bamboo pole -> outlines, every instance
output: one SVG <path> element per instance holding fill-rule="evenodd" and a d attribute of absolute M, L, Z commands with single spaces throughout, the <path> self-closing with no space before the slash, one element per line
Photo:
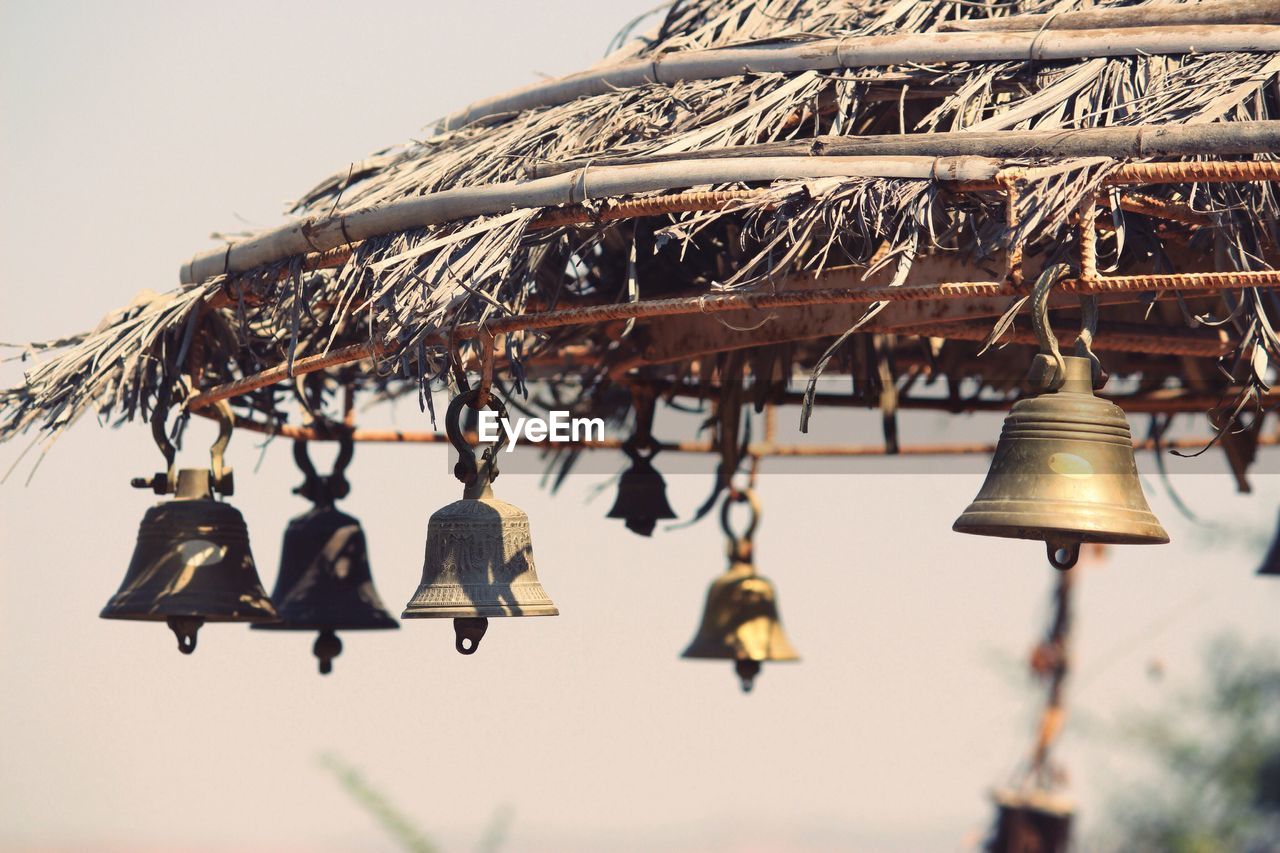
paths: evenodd
<path fill-rule="evenodd" d="M 869 177 L 979 181 L 993 179 L 1000 164 L 993 160 L 969 158 L 899 157 L 883 158 L 805 158 L 785 157 L 748 160 L 733 158 L 582 169 L 572 173 L 527 181 L 466 187 L 402 199 L 332 217 L 302 219 L 221 248 L 198 254 L 181 268 L 180 279 L 183 284 L 197 283 L 218 275 L 242 273 L 267 264 L 311 253 L 321 253 L 374 236 L 429 226 L 453 220 L 510 212 L 515 209 L 534 209 L 582 203 L 590 200 L 683 187 L 741 182 L 830 177 Z"/>
<path fill-rule="evenodd" d="M 1210 155 L 1219 157 L 1243 155 L 1280 150 L 1280 119 L 1191 125 L 1143 125 L 1123 127 L 981 132 L 965 131 L 919 134 L 889 134 L 873 136 L 821 136 L 804 140 L 726 147 L 689 152 L 583 159 L 530 166 L 530 176 L 541 177 L 565 173 L 584 166 L 631 165 L 728 157 L 819 156 L 972 156 L 1027 159 L 1101 156 L 1116 159 Z"/>
<path fill-rule="evenodd" d="M 1178 25 L 1211 24 L 1270 24 L 1280 22 L 1280 0 L 1212 0 L 1198 3 L 1145 3 L 1141 5 L 1116 8 L 1100 8 L 1060 13 L 1011 15 L 1000 17 L 945 21 L 938 28 L 945 32 L 972 32 L 1060 30 L 1078 30 L 1082 29 L 1148 27 L 1176 21 Z"/>
<path fill-rule="evenodd" d="M 750 73 L 788 73 L 909 64 L 1008 61 L 1042 61 L 1156 54 L 1280 51 L 1280 27 L 1264 25 L 1203 25 L 1195 26 L 1152 26 L 1129 30 L 1097 29 L 1019 32 L 912 33 L 820 39 L 799 43 L 775 43 L 688 51 L 620 63 L 534 85 L 476 103 L 441 120 L 438 132 L 456 129 L 484 117 L 567 103 L 576 99 L 654 83 L 669 84 L 686 81 L 723 78 Z"/>

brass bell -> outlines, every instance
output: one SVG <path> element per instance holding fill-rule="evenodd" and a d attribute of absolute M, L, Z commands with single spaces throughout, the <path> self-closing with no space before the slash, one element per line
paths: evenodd
<path fill-rule="evenodd" d="M 177 637 L 179 650 L 187 655 L 195 651 L 197 631 L 206 622 L 269 622 L 278 617 L 259 580 L 243 518 L 235 508 L 214 498 L 214 490 L 227 497 L 233 493 L 232 471 L 223 467 L 223 452 L 229 441 L 233 422 L 230 407 L 224 401 L 218 406 L 221 431 L 211 450 L 212 469 L 174 469 L 175 449 L 164 434 L 164 411 L 159 407 L 152 423 L 154 435 L 169 464 L 168 471 L 147 479 L 134 480 L 135 487 L 150 487 L 159 494 L 174 494 L 174 498 L 148 509 L 141 524 L 135 550 L 122 585 L 99 615 L 104 619 L 165 621 Z"/>
<path fill-rule="evenodd" d="M 631 461 L 631 465 L 621 476 L 616 500 L 607 518 L 624 519 L 627 528 L 642 536 L 651 536 L 658 520 L 673 519 L 677 517 L 666 498 L 666 484 L 660 473 L 653 467 L 652 460 L 659 450 L 659 445 L 651 440 L 648 455 L 643 455 L 634 441 L 628 441 L 622 448 Z"/>
<path fill-rule="evenodd" d="M 438 510 L 429 519 L 422 581 L 400 618 L 454 618 L 456 650 L 463 654 L 474 654 L 487 627 L 489 617 L 558 615 L 558 610 L 539 582 L 534 565 L 528 516 L 520 509 L 495 497 L 490 483 L 497 477 L 496 446 L 487 447 L 477 465 L 475 454 L 464 441 L 458 419 L 463 405 L 475 405 L 479 394 L 473 389 L 454 398 L 446 416 L 446 431 L 460 457 L 454 473 L 464 484 L 463 498 Z M 488 404 L 505 422 L 505 407 L 492 396 Z"/>
<path fill-rule="evenodd" d="M 1070 835 L 1074 807 L 1065 797 L 1044 791 L 1019 791 L 1001 790 L 993 795 L 997 810 L 995 826 L 985 846 L 988 853 L 1065 853 L 1070 847 Z"/>
<path fill-rule="evenodd" d="M 1091 357 L 1062 356 L 1043 313 L 1048 292 L 1043 274 L 1033 297 L 1037 314 L 1036 330 L 1042 347 L 1028 378 L 1038 395 L 1017 401 L 1006 418 L 988 474 L 979 494 L 952 526 L 958 533 L 1045 540 L 1050 562 L 1058 569 L 1069 569 L 1077 562 L 1081 543 L 1164 544 L 1170 539 L 1148 506 L 1137 473 L 1130 429 L 1122 409 L 1094 395 L 1095 366 Z"/>
<path fill-rule="evenodd" d="M 1276 534 L 1262 563 L 1256 573 L 1261 576 L 1280 576 L 1280 527 L 1278 527 Z"/>
<path fill-rule="evenodd" d="M 313 647 L 322 675 L 332 672 L 332 661 L 343 649 L 336 631 L 399 629 L 396 620 L 387 612 L 373 584 L 364 533 L 358 520 L 334 507 L 335 501 L 349 494 L 349 485 L 343 473 L 352 456 L 353 446 L 349 433 L 343 435 L 333 473 L 323 477 L 317 474 L 307 452 L 307 441 L 294 442 L 294 457 L 307 479 L 294 491 L 315 503 L 311 510 L 291 520 L 285 532 L 279 572 L 272 598 L 282 621 L 255 625 L 255 629 L 315 631 L 320 633 Z"/>
<path fill-rule="evenodd" d="M 778 612 L 776 590 L 770 581 L 757 575 L 753 564 L 752 541 L 759 518 L 759 504 L 750 489 L 729 495 L 722 506 L 721 521 L 729 541 L 730 566 L 726 572 L 715 579 L 709 589 L 700 626 L 693 640 L 681 655 L 686 659 L 733 659 L 743 692 L 750 692 L 764 661 L 798 661 L 799 656 L 785 635 Z M 729 511 L 732 503 L 747 501 L 752 512 L 748 530 L 741 536 L 735 535 L 729 525 Z"/>

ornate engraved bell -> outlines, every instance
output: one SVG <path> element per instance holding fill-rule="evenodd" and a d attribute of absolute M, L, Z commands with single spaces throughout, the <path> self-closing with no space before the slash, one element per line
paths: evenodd
<path fill-rule="evenodd" d="M 294 491 L 316 503 L 311 510 L 291 520 L 285 532 L 279 572 L 272 598 L 282 621 L 253 626 L 258 629 L 318 631 L 319 635 L 313 647 L 322 675 L 332 672 L 332 661 L 343 649 L 336 631 L 399 629 L 396 620 L 387 612 L 373 584 L 364 533 L 357 519 L 335 508 L 334 502 L 350 493 L 343 472 L 352 455 L 352 443 L 348 435 L 342 441 L 334 472 L 325 478 L 317 475 L 307 454 L 307 441 L 295 441 L 293 453 L 307 480 Z"/>
<path fill-rule="evenodd" d="M 174 448 L 163 435 L 163 411 L 153 423 L 153 433 L 170 463 L 169 470 L 148 480 L 135 480 L 134 486 L 150 487 L 160 494 L 174 493 L 174 498 L 148 509 L 141 524 L 134 553 L 122 585 L 99 615 L 105 619 L 165 621 L 177 636 L 179 650 L 187 655 L 195 650 L 197 630 L 206 622 L 265 622 L 277 620 L 277 614 L 258 577 L 242 515 L 230 505 L 214 499 L 214 489 L 226 497 L 233 493 L 231 469 L 223 469 L 222 454 L 231 435 L 231 412 L 224 402 L 219 409 L 222 430 L 212 449 L 213 470 L 185 469 L 173 473 Z"/>
<path fill-rule="evenodd" d="M 726 498 L 721 514 L 722 524 L 729 538 L 730 568 L 712 582 L 708 592 L 701 622 L 695 637 L 682 654 L 683 659 L 733 659 L 743 692 L 750 691 L 764 661 L 798 661 L 799 656 L 784 633 L 778 611 L 775 588 L 771 582 L 755 573 L 752 555 L 752 538 L 758 523 L 759 509 L 753 491 L 747 490 Z M 752 510 L 752 519 L 746 533 L 740 537 L 733 534 L 728 525 L 728 511 L 733 502 L 747 500 Z"/>
<path fill-rule="evenodd" d="M 657 451 L 657 443 L 652 443 L 649 455 L 642 455 L 631 441 L 622 448 L 631 460 L 631 465 L 621 476 L 616 500 L 607 518 L 624 519 L 627 528 L 642 536 L 651 536 L 658 520 L 673 519 L 677 517 L 666 498 L 666 485 L 662 475 L 653 467 L 652 460 Z"/>
<path fill-rule="evenodd" d="M 1016 402 L 1007 417 L 985 482 L 975 499 L 953 525 L 954 531 L 993 536 L 1045 540 L 1052 565 L 1063 570 L 1075 565 L 1081 543 L 1164 544 L 1170 539 L 1148 507 L 1137 473 L 1130 430 L 1123 412 L 1113 404 L 1094 395 L 1090 359 L 1065 355 L 1065 380 L 1058 389 Z"/>
<path fill-rule="evenodd" d="M 1257 573 L 1259 576 L 1280 576 L 1280 526 L 1277 531 Z"/>
<path fill-rule="evenodd" d="M 460 457 L 454 473 L 464 484 L 464 497 L 438 510 L 429 518 L 422 582 L 400 618 L 453 618 L 455 622 L 455 648 L 462 654 L 474 654 L 486 629 L 488 617 L 558 615 L 558 609 L 542 587 L 535 570 L 528 517 L 520 508 L 495 498 L 491 484 L 497 473 L 494 447 L 487 447 L 478 466 L 473 452 L 464 442 L 458 420 L 462 405 L 475 405 L 478 393 L 472 390 L 453 399 L 446 417 L 446 430 Z M 491 396 L 489 405 L 505 419 L 505 407 Z"/>

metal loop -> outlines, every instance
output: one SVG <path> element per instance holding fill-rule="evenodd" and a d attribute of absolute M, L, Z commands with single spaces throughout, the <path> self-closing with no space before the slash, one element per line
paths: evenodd
<path fill-rule="evenodd" d="M 459 455 L 459 459 L 454 468 L 455 477 L 468 487 L 476 481 L 479 471 L 475 452 L 467 443 L 460 426 L 460 414 L 465 405 L 476 409 L 480 393 L 479 388 L 466 391 L 456 396 L 451 402 L 447 411 L 445 421 L 447 437 Z M 504 403 L 491 393 L 485 407 L 498 414 L 500 428 L 506 440 L 510 441 L 512 437 L 506 424 L 507 414 Z M 483 459 L 488 462 L 490 482 L 498 475 L 493 445 L 484 450 Z"/>
<path fill-rule="evenodd" d="M 329 504 L 348 495 L 350 490 L 349 482 L 345 477 L 345 470 L 353 458 L 354 450 L 354 443 L 351 429 L 345 426 L 338 429 L 338 439 L 339 449 L 331 473 L 325 477 L 318 474 L 309 456 L 309 442 L 304 439 L 294 440 L 293 451 L 294 459 L 305 478 L 304 483 L 293 491 L 318 504 Z"/>
<path fill-rule="evenodd" d="M 1075 351 L 1077 356 L 1088 358 L 1091 363 L 1091 370 L 1094 389 L 1099 389 L 1106 383 L 1107 375 L 1098 356 L 1094 352 L 1092 346 L 1097 330 L 1099 315 L 1099 306 L 1098 297 L 1093 294 L 1081 294 L 1080 299 L 1082 318 L 1082 327 L 1075 343 Z"/>
<path fill-rule="evenodd" d="M 721 510 L 721 525 L 722 529 L 731 542 L 733 555 L 745 558 L 750 552 L 750 547 L 761 516 L 760 505 L 753 489 L 748 488 L 740 490 L 731 490 L 724 500 Z M 733 503 L 748 503 L 750 511 L 750 519 L 747 527 L 742 535 L 735 534 L 730 524 L 730 511 Z"/>
<path fill-rule="evenodd" d="M 167 464 L 167 476 L 170 482 L 174 482 L 176 463 L 176 449 L 167 434 L 166 423 L 168 411 L 167 407 L 158 404 L 152 413 L 151 426 L 153 438 L 165 459 Z"/>

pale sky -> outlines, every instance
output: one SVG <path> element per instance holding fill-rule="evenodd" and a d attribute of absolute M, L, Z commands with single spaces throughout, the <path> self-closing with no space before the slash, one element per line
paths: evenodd
<path fill-rule="evenodd" d="M 766 667 L 750 697 L 739 694 L 729 665 L 678 660 L 696 626 L 707 582 L 724 567 L 722 536 L 712 522 L 642 540 L 603 518 L 613 498 L 603 473 L 576 474 L 554 498 L 529 474 L 503 477 L 496 491 L 531 515 L 539 574 L 563 613 L 555 619 L 494 620 L 478 655 L 455 654 L 448 622 L 412 621 L 397 632 L 347 635 L 332 677 L 315 674 L 310 635 L 206 626 L 195 656 L 181 656 L 163 625 L 101 621 L 96 615 L 121 580 L 149 494 L 128 488 L 128 478 L 154 471 L 159 458 L 143 424 L 111 432 L 87 418 L 53 447 L 29 487 L 25 460 L 0 495 L 0 849 L 394 850 L 396 845 L 318 762 L 328 752 L 355 766 L 446 851 L 474 850 L 496 810 L 512 808 L 507 850 L 909 851 L 967 849 L 989 825 L 988 788 L 1006 781 L 1026 753 L 1040 693 L 1029 686 L 1021 664 L 1044 624 L 1053 576 L 1037 544 L 954 535 L 949 526 L 980 486 L 982 463 L 872 461 L 764 474 L 757 565 L 778 584 L 784 624 L 804 661 Z M 89 327 L 140 289 L 171 289 L 182 261 L 209 245 L 210 232 L 277 223 L 283 203 L 352 160 L 405 138 L 467 101 L 594 62 L 620 26 L 655 0 L 434 3 L 9 3 L 0 4 L 0 341 L 53 338 Z M 1280 583 L 1252 577 L 1280 495 L 1272 450 L 1250 496 L 1236 496 L 1220 458 L 1169 461 L 1176 489 L 1214 529 L 1188 523 L 1150 475 L 1147 496 L 1175 542 L 1169 546 L 1119 548 L 1080 578 L 1071 726 L 1059 752 L 1088 833 L 1104 828 L 1105 800 L 1134 778 L 1133 750 L 1116 727 L 1137 712 L 1169 705 L 1199 678 L 1199 649 L 1223 630 L 1273 642 L 1280 638 Z M 350 472 L 354 492 L 342 507 L 365 522 L 378 589 L 397 615 L 418 583 L 427 516 L 459 494 L 438 448 L 360 447 Z M 287 445 L 240 434 L 229 451 L 263 580 L 270 588 L 286 519 L 305 510 Z M 994 439 L 999 420 L 917 415 L 902 422 L 906 440 Z M 824 437 L 876 442 L 877 418 L 833 410 L 819 415 Z M 705 497 L 712 461 L 699 474 L 670 477 L 671 502 L 684 517 Z M 366 421 L 428 428 L 409 404 Z M 202 465 L 210 427 L 193 428 L 184 461 Z M 14 463 L 26 440 L 0 447 L 0 470 Z M 19 381 L 20 365 L 0 365 L 5 386 Z M 795 413 L 782 413 L 781 434 L 795 435 Z M 1167 669 L 1160 683 L 1145 675 L 1152 659 Z"/>

